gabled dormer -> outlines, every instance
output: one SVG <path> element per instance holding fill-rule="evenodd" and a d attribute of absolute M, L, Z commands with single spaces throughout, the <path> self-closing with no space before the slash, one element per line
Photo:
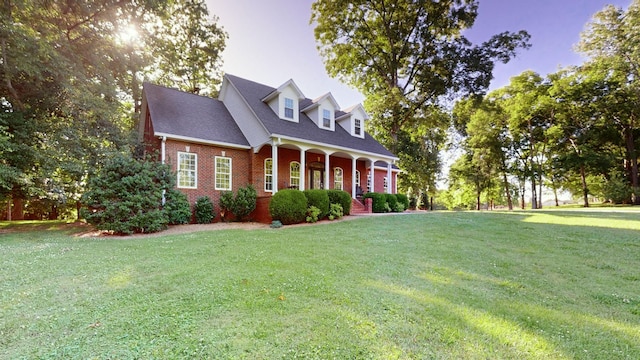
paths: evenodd
<path fill-rule="evenodd" d="M 271 108 L 279 117 L 281 119 L 294 122 L 299 122 L 299 116 L 300 110 L 299 106 L 300 100 L 306 99 L 305 98 L 301 91 L 292 79 L 290 79 L 272 92 L 262 99 L 262 101 L 268 104 Z"/>
<path fill-rule="evenodd" d="M 339 107 L 335 99 L 330 92 L 316 99 L 311 102 L 311 104 L 302 109 L 317 126 L 322 129 L 333 131 L 335 130 L 336 112 L 339 108 Z"/>
<path fill-rule="evenodd" d="M 343 110 L 336 120 L 341 127 L 342 127 L 353 136 L 360 138 L 364 138 L 364 129 L 365 121 L 369 119 L 368 115 L 361 104 L 356 105 L 351 107 Z"/>

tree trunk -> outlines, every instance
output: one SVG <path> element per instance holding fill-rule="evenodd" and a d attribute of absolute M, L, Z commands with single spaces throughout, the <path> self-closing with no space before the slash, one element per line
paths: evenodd
<path fill-rule="evenodd" d="M 585 168 L 583 164 L 580 167 L 580 171 L 582 183 L 583 197 L 584 203 L 583 207 L 589 207 L 588 196 L 588 190 L 586 180 Z"/>
<path fill-rule="evenodd" d="M 626 128 L 625 131 L 625 140 L 627 151 L 627 155 L 629 159 L 631 167 L 631 183 L 633 190 L 633 201 L 634 205 L 640 205 L 640 190 L 638 180 L 638 168 L 637 157 L 635 149 L 634 137 L 633 132 L 633 128 Z"/>
<path fill-rule="evenodd" d="M 557 189 L 554 183 L 552 181 L 553 193 L 554 193 L 555 205 L 557 207 L 559 207 L 559 202 L 557 193 Z"/>
<path fill-rule="evenodd" d="M 532 174 L 531 179 L 531 183 L 532 199 L 531 209 L 536 209 L 538 208 L 537 203 L 537 194 L 535 174 Z"/>
<path fill-rule="evenodd" d="M 539 189 L 538 194 L 538 209 L 541 209 L 542 207 L 542 187 L 543 183 L 542 178 L 542 172 L 540 172 L 538 181 L 539 181 L 538 185 Z"/>
<path fill-rule="evenodd" d="M 502 156 L 502 168 L 503 180 L 504 188 L 507 198 L 509 211 L 513 211 L 513 204 L 511 196 L 510 191 L 509 183 L 507 178 L 506 167 L 504 156 Z"/>
<path fill-rule="evenodd" d="M 7 221 L 12 221 L 12 203 L 13 201 L 11 196 L 9 196 L 7 204 Z"/>

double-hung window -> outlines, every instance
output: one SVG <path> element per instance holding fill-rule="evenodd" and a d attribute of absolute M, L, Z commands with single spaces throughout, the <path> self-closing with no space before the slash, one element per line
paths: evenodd
<path fill-rule="evenodd" d="M 271 158 L 267 158 L 264 162 L 264 188 L 265 192 L 272 192 L 273 190 L 273 162 Z"/>
<path fill-rule="evenodd" d="M 339 190 L 343 190 L 343 172 L 342 168 L 337 167 L 335 168 L 334 169 L 334 189 Z"/>
<path fill-rule="evenodd" d="M 285 98 L 284 101 L 285 102 L 284 107 L 284 114 L 285 118 L 290 119 L 294 119 L 294 104 L 293 99 L 287 98 Z"/>
<path fill-rule="evenodd" d="M 232 180 L 231 176 L 232 172 L 232 159 L 228 157 L 215 156 L 215 190 L 232 190 Z"/>
<path fill-rule="evenodd" d="M 323 108 L 322 115 L 323 113 L 322 120 L 322 126 L 325 128 L 331 128 L 331 114 L 330 110 L 324 109 Z"/>
<path fill-rule="evenodd" d="M 178 152 L 177 180 L 177 186 L 180 188 L 190 188 L 194 189 L 197 188 L 197 154 L 194 153 Z"/>
<path fill-rule="evenodd" d="M 355 135 L 360 136 L 362 135 L 362 124 L 360 119 L 354 119 L 354 131 Z"/>

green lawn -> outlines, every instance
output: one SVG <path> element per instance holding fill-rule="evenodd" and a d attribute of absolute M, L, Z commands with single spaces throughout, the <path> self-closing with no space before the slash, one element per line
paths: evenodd
<path fill-rule="evenodd" d="M 294 358 L 343 359 L 495 359 L 640 359 L 640 212 L 600 209 L 501 213 L 448 212 L 363 218 L 351 221 L 278 229 L 217 231 L 134 239 L 74 237 L 59 223 L 9 225 L 0 222 L 0 358 L 123 359 L 209 358 L 254 359 Z"/>

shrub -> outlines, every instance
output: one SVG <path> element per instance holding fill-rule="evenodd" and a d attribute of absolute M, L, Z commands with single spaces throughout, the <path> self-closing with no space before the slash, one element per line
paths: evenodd
<path fill-rule="evenodd" d="M 270 214 L 273 220 L 279 220 L 284 225 L 300 223 L 305 221 L 307 210 L 307 199 L 304 193 L 301 191 L 293 189 L 283 189 L 273 195 L 269 203 L 269 208 Z"/>
<path fill-rule="evenodd" d="M 90 179 L 87 185 L 87 190 L 81 200 L 89 209 L 82 210 L 85 219 L 100 230 L 112 231 L 117 234 L 125 234 L 160 231 L 167 227 L 169 220 L 162 208 L 162 191 L 173 188 L 173 176 L 168 165 L 164 165 L 150 159 L 137 160 L 128 155 L 114 154 L 104 165 L 95 176 Z"/>
<path fill-rule="evenodd" d="M 219 201 L 221 220 L 226 221 L 230 219 L 233 212 L 234 202 L 234 196 L 233 192 L 229 191 L 224 191 L 221 195 Z"/>
<path fill-rule="evenodd" d="M 328 218 L 331 220 L 338 219 L 342 217 L 344 213 L 343 214 L 343 209 L 341 205 L 339 204 L 331 204 Z"/>
<path fill-rule="evenodd" d="M 633 193 L 633 189 L 628 183 L 624 177 L 619 171 L 615 171 L 607 182 L 604 184 L 603 189 L 604 195 L 606 199 L 611 200 L 612 203 L 618 204 L 626 202 L 630 200 Z"/>
<path fill-rule="evenodd" d="M 320 213 L 320 211 L 317 207 L 313 206 L 310 206 L 307 211 L 306 222 L 313 223 L 317 222 L 318 221 L 318 217 Z"/>
<path fill-rule="evenodd" d="M 351 210 L 352 200 L 351 196 L 348 192 L 340 190 L 327 190 L 329 198 L 330 204 L 340 204 L 342 207 L 345 215 L 349 215 Z"/>
<path fill-rule="evenodd" d="M 245 187 L 240 188 L 235 195 L 230 191 L 223 192 L 220 198 L 221 217 L 222 215 L 223 219 L 230 219 L 232 215 L 236 221 L 244 221 L 248 215 L 256 209 L 257 193 L 253 186 L 249 184 Z"/>
<path fill-rule="evenodd" d="M 321 219 L 327 216 L 329 212 L 329 207 L 330 203 L 328 194 L 326 190 L 316 189 L 311 189 L 309 190 L 304 191 L 305 198 L 306 196 L 308 206 L 315 206 L 320 210 L 319 219 Z"/>
<path fill-rule="evenodd" d="M 410 207 L 410 202 L 408 196 L 404 194 L 396 194 L 397 201 L 402 204 L 404 209 L 409 209 Z"/>
<path fill-rule="evenodd" d="M 396 205 L 398 201 L 396 195 L 394 194 L 384 193 L 387 204 L 388 203 L 390 211 L 393 211 L 396 207 Z"/>
<path fill-rule="evenodd" d="M 364 195 L 364 198 L 372 198 L 372 212 L 377 213 L 381 213 L 388 212 L 387 208 L 388 208 L 386 200 L 385 194 L 373 192 L 369 192 Z"/>
<path fill-rule="evenodd" d="M 397 202 L 395 206 L 392 210 L 394 211 L 392 212 L 404 212 L 405 208 L 404 209 L 404 204 L 400 202 Z"/>
<path fill-rule="evenodd" d="M 194 210 L 196 222 L 200 224 L 204 224 L 211 223 L 215 217 L 214 212 L 214 207 L 213 203 L 209 197 L 205 196 L 197 199 L 194 206 Z"/>
<path fill-rule="evenodd" d="M 257 197 L 257 193 L 254 187 L 250 184 L 245 187 L 239 188 L 234 199 L 233 207 L 232 212 L 235 216 L 237 221 L 243 221 L 254 211 L 256 207 Z"/>
<path fill-rule="evenodd" d="M 190 222 L 192 214 L 190 205 L 186 195 L 175 189 L 171 189 L 166 192 L 165 197 L 165 203 L 163 208 L 168 218 L 168 223 L 172 225 L 179 224 L 186 224 Z"/>
<path fill-rule="evenodd" d="M 412 209 L 416 209 L 418 201 L 417 197 L 416 197 L 412 195 L 409 199 L 409 208 Z"/>
<path fill-rule="evenodd" d="M 429 209 L 429 197 L 427 193 L 422 193 L 420 196 L 419 207 L 421 210 L 425 210 Z"/>

